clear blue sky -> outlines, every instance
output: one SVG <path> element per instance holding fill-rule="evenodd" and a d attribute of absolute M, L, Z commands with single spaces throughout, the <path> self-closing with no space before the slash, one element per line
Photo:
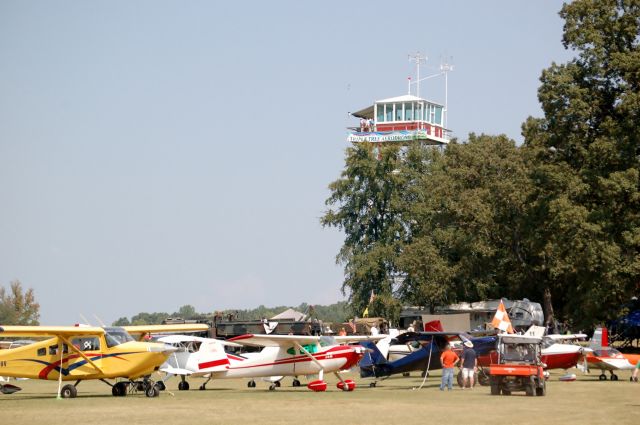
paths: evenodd
<path fill-rule="evenodd" d="M 356 124 L 346 115 L 379 99 L 406 94 L 406 78 L 415 70 L 406 55 L 419 50 L 430 58 L 421 75 L 433 72 L 443 56 L 451 57 L 455 68 L 449 78 L 449 127 L 463 140 L 469 132 L 509 135 L 521 143 L 520 126 L 528 115 L 541 115 L 536 93 L 542 68 L 570 58 L 561 45 L 562 22 L 558 16 L 562 1 L 426 1 L 406 3 L 373 1 L 341 2 L 259 1 L 237 2 L 189 1 L 1 1 L 0 8 L 0 285 L 18 279 L 37 293 L 43 324 L 70 324 L 95 314 L 107 322 L 143 311 L 175 311 L 183 304 L 193 304 L 198 311 L 266 305 L 328 304 L 341 300 L 342 269 L 334 261 L 343 237 L 338 231 L 319 226 L 329 183 L 338 177 L 343 165 L 347 125 Z M 443 79 L 433 79 L 421 87 L 422 96 L 443 102 Z"/>

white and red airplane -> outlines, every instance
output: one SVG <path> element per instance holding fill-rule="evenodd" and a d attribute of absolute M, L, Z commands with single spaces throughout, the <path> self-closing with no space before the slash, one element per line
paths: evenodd
<path fill-rule="evenodd" d="M 544 327 L 532 325 L 524 334 L 542 338 L 541 362 L 546 365 L 544 369 L 568 369 L 577 366 L 580 361 L 584 359 L 585 353 L 592 351 L 575 343 L 588 337 L 586 334 L 551 334 L 545 335 L 546 331 Z"/>
<path fill-rule="evenodd" d="M 640 355 L 634 354 L 624 354 L 608 345 L 608 332 L 606 328 L 602 327 L 596 329 L 590 343 L 590 347 L 594 350 L 586 355 L 587 371 L 591 369 L 600 369 L 601 373 L 598 380 L 607 380 L 605 371 L 610 371 L 610 380 L 614 381 L 618 380 L 618 376 L 613 372 L 617 370 L 633 370 L 640 359 Z"/>
<path fill-rule="evenodd" d="M 227 341 L 178 335 L 159 338 L 159 341 L 176 346 L 179 350 L 170 357 L 160 370 L 171 375 L 177 375 L 182 378 L 178 389 L 185 390 L 189 388 L 186 376 L 209 376 L 206 382 L 200 387 L 202 391 L 211 379 L 250 378 L 249 387 L 255 387 L 254 378 L 267 378 L 271 381 L 270 390 L 274 390 L 284 376 L 318 375 L 318 379 L 308 383 L 307 387 L 314 391 L 325 391 L 327 387 L 323 373 L 334 373 L 338 379 L 337 388 L 346 391 L 353 391 L 356 386 L 355 381 L 342 379 L 338 372 L 352 367 L 358 364 L 366 349 L 358 345 L 345 345 L 346 343 L 369 339 L 382 339 L 385 335 L 374 337 L 342 337 L 286 335 L 261 335 L 247 334 Z M 233 354 L 225 352 L 225 345 L 237 346 L 260 347 L 261 351 L 255 353 Z M 294 386 L 301 385 L 296 377 Z"/>

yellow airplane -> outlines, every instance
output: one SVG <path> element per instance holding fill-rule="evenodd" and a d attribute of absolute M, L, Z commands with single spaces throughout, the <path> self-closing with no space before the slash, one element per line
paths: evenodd
<path fill-rule="evenodd" d="M 147 397 L 156 397 L 161 389 L 148 377 L 159 368 L 176 348 L 165 344 L 137 341 L 128 333 L 131 332 L 141 337 L 153 333 L 204 331 L 208 330 L 208 326 L 203 324 L 187 324 L 185 325 L 160 325 L 117 327 L 67 326 L 0 326 L 0 337 L 38 337 L 47 339 L 16 348 L 0 350 L 0 376 L 50 380 L 59 380 L 58 396 L 64 398 L 74 398 L 77 394 L 77 386 L 82 380 L 99 379 L 112 387 L 112 395 L 117 396 L 125 396 L 129 392 L 144 391 Z M 7 394 L 20 390 L 17 386 L 6 384 L 0 384 L 0 392 Z M 75 381 L 75 383 L 62 386 L 62 381 Z M 119 379 L 125 379 L 112 384 L 107 379 Z"/>

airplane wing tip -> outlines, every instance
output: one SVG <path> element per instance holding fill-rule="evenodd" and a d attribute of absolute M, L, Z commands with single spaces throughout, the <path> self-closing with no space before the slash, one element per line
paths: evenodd
<path fill-rule="evenodd" d="M 255 335 L 251 334 L 243 334 L 245 335 L 240 335 L 229 339 L 226 341 L 237 341 L 246 339 L 251 338 Z"/>

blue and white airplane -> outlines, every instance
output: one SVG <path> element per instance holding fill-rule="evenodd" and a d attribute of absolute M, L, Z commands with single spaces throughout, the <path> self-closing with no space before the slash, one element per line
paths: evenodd
<path fill-rule="evenodd" d="M 496 350 L 496 336 L 473 337 L 466 333 L 454 332 L 406 332 L 391 340 L 382 341 L 377 345 L 372 342 L 364 342 L 360 344 L 368 349 L 359 364 L 361 378 L 385 378 L 392 375 L 408 373 L 412 371 L 425 371 L 441 369 L 440 355 L 445 346 L 453 340 L 464 342 L 469 341 L 473 343 L 473 347 L 479 359 L 489 355 Z M 413 349 L 407 350 L 407 354 L 394 360 L 387 360 L 389 346 L 398 346 L 403 344 L 407 346 L 412 345 Z M 462 348 L 454 348 L 454 352 L 460 350 Z M 370 385 L 375 387 L 375 381 Z"/>

